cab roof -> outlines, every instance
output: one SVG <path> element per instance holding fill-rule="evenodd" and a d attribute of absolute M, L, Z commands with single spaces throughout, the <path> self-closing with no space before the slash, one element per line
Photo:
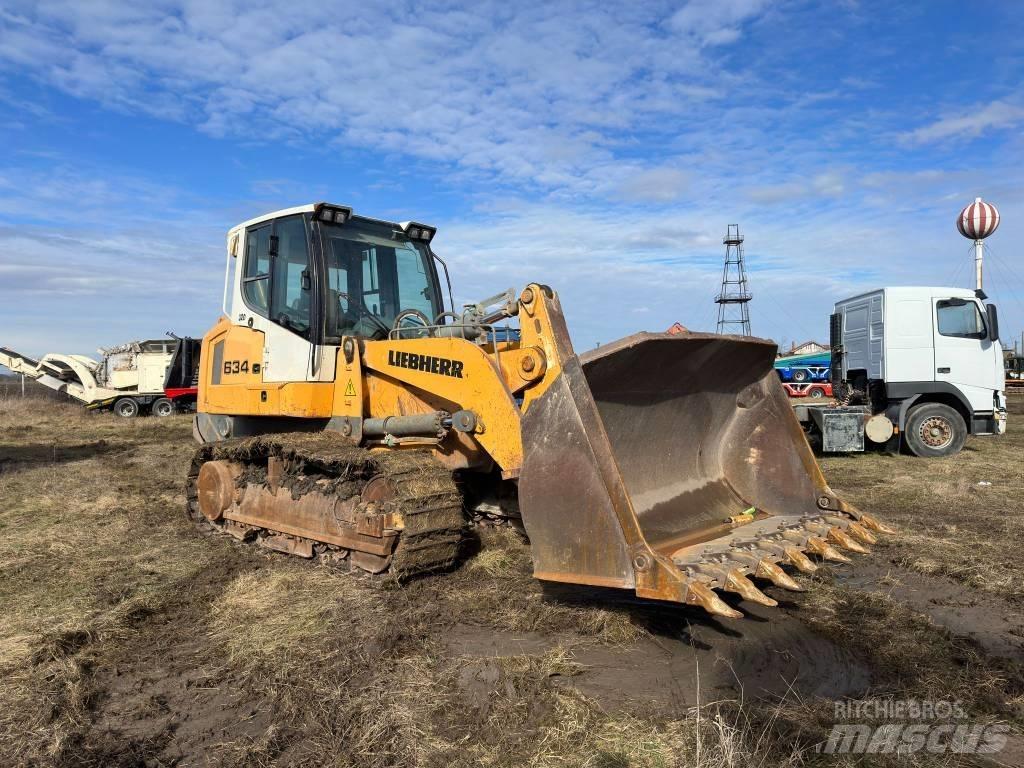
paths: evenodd
<path fill-rule="evenodd" d="M 243 222 L 232 227 L 227 234 L 229 238 L 243 230 L 270 220 L 286 216 L 313 212 L 317 205 L 327 205 L 352 209 L 348 206 L 331 203 L 325 203 L 321 201 L 292 207 L 266 213 Z M 397 222 L 369 217 L 357 214 L 353 211 L 352 217 L 384 224 L 399 228 L 408 222 Z"/>
<path fill-rule="evenodd" d="M 265 213 L 236 225 L 229 230 L 229 236 L 248 228 L 270 220 L 290 215 L 305 213 L 311 213 L 314 209 L 316 203 L 312 203 Z"/>
<path fill-rule="evenodd" d="M 879 294 L 898 294 L 934 297 L 977 298 L 977 291 L 973 289 L 958 287 L 926 286 L 886 286 L 857 294 L 837 301 L 837 305 Z"/>

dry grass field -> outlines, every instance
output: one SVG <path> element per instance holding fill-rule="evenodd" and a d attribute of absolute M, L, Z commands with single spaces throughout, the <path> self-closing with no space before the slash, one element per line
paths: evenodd
<path fill-rule="evenodd" d="M 995 758 L 918 754 L 837 758 L 816 752 L 834 722 L 833 703 L 848 698 L 959 700 L 971 722 L 1024 726 L 1024 534 L 1024 409 L 1018 399 L 1007 437 L 971 439 L 962 455 L 942 461 L 873 454 L 825 458 L 824 469 L 838 492 L 901 530 L 851 566 L 821 568 L 806 593 L 783 593 L 778 610 L 742 605 L 748 619 L 720 622 L 688 608 L 638 602 L 616 592 L 547 587 L 531 579 L 527 545 L 509 530 L 483 530 L 478 551 L 452 572 L 402 585 L 202 536 L 184 516 L 183 477 L 193 448 L 188 416 L 125 421 L 65 404 L 13 398 L 0 403 L 0 766 L 594 766 L 729 766 L 1018 764 L 1024 757 L 1018 736 Z"/>

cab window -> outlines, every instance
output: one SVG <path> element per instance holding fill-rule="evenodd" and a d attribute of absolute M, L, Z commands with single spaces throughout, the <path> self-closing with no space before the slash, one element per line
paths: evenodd
<path fill-rule="evenodd" d="M 384 305 L 385 298 L 382 294 L 379 278 L 379 267 L 380 255 L 376 247 L 365 248 L 360 253 L 360 259 L 362 263 L 362 292 L 364 304 L 371 313 L 380 316 L 385 314 Z"/>
<path fill-rule="evenodd" d="M 264 224 L 247 232 L 242 287 L 245 300 L 251 310 L 300 335 L 307 335 L 311 324 L 311 284 L 305 222 L 302 216 L 292 216 Z"/>
<path fill-rule="evenodd" d="M 275 222 L 273 235 L 275 239 L 276 251 L 272 256 L 272 284 L 271 319 L 280 325 L 301 335 L 307 333 L 311 324 L 311 276 L 309 265 L 305 222 L 301 216 L 293 216 Z"/>
<path fill-rule="evenodd" d="M 395 262 L 397 281 L 398 299 L 397 304 L 402 310 L 409 309 L 419 310 L 431 321 L 435 320 L 436 311 L 434 302 L 432 281 L 426 273 L 424 261 L 419 252 L 411 248 L 395 250 Z"/>
<path fill-rule="evenodd" d="M 414 309 L 421 311 L 430 323 L 442 310 L 440 299 L 437 295 L 430 253 L 424 245 L 395 234 L 393 227 L 356 219 L 341 227 L 328 225 L 323 226 L 328 287 L 326 328 L 328 336 L 355 335 L 373 338 L 386 338 L 397 317 L 403 310 Z"/>
<path fill-rule="evenodd" d="M 982 339 L 987 337 L 984 320 L 978 307 L 974 302 L 967 300 L 954 298 L 946 300 L 939 300 L 936 304 L 936 318 L 938 331 L 940 335 L 951 337 Z"/>
<path fill-rule="evenodd" d="M 263 316 L 267 315 L 269 303 L 270 263 L 269 251 L 270 247 L 271 223 L 249 230 L 246 236 L 245 268 L 243 273 L 242 288 L 246 302 L 252 310 Z"/>

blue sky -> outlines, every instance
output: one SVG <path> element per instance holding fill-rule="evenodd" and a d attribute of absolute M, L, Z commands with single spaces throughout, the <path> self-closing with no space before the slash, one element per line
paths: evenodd
<path fill-rule="evenodd" d="M 318 200 L 345 203 L 370 216 L 427 221 L 440 227 L 434 248 L 449 262 L 459 303 L 539 280 L 559 289 L 578 349 L 640 330 L 662 330 L 676 320 L 693 329 L 713 329 L 726 224 L 738 222 L 746 238 L 754 333 L 784 341 L 827 337 L 827 317 L 835 299 L 885 284 L 970 285 L 970 246 L 953 224 L 961 207 L 979 195 L 999 206 L 1004 221 L 990 244 L 988 293 L 1000 305 L 1004 336 L 1024 329 L 1024 264 L 1018 246 L 1024 226 L 1024 11 L 1017 2 L 917 3 L 709 0 L 639 3 L 498 3 L 150 2 L 7 2 L 0 17 L 0 344 L 31 352 L 91 352 L 96 346 L 173 331 L 201 335 L 219 313 L 226 231 L 234 223 L 272 209 Z"/>

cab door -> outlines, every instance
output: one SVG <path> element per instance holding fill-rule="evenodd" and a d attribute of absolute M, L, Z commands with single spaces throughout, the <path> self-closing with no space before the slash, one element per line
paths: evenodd
<path fill-rule="evenodd" d="M 991 411 L 993 386 L 991 364 L 993 342 L 988 339 L 988 331 L 982 306 L 974 298 L 934 296 L 933 301 L 934 323 L 935 381 L 948 383 L 958 388 L 969 401 L 973 411 Z"/>
<path fill-rule="evenodd" d="M 334 363 L 332 356 L 321 356 L 314 370 L 313 271 L 311 267 L 307 220 L 303 215 L 293 215 L 274 220 L 246 230 L 244 265 L 240 288 L 244 306 L 237 317 L 251 328 L 263 333 L 262 360 L 262 381 L 266 383 L 318 381 L 333 381 Z"/>

